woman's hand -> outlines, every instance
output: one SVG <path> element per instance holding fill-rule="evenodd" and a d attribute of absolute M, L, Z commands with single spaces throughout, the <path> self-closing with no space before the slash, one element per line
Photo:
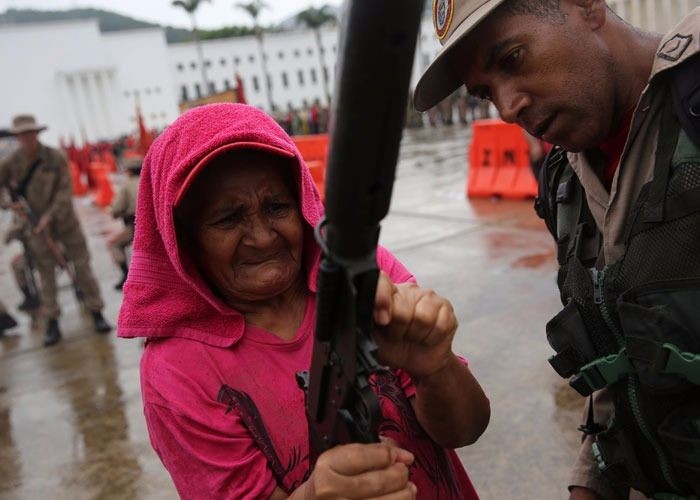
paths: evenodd
<path fill-rule="evenodd" d="M 377 328 L 373 337 L 379 348 L 378 361 L 393 368 L 403 368 L 414 380 L 433 375 L 447 367 L 453 357 L 451 346 L 457 327 L 457 320 L 450 302 L 430 289 L 421 288 L 412 283 L 393 284 L 385 273 L 381 273 L 378 282 L 375 302 L 374 317 Z"/>
<path fill-rule="evenodd" d="M 384 443 L 340 445 L 326 451 L 320 455 L 309 479 L 292 494 L 290 498 L 302 500 L 318 500 L 344 498 L 356 499 L 408 500 L 416 498 L 416 486 L 409 481 L 409 468 L 415 457 L 409 452 L 384 441 Z"/>

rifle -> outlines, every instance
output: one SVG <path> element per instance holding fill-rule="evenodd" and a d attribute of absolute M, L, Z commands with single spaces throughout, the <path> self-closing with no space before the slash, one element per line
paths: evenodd
<path fill-rule="evenodd" d="M 376 252 L 381 220 L 388 212 L 407 104 L 410 78 L 424 0 L 350 0 L 346 5 L 340 43 L 339 68 L 332 113 L 329 155 L 325 186 L 326 200 L 326 216 L 316 229 L 316 236 L 324 252 L 319 270 L 315 338 L 310 371 L 297 374 L 299 385 L 305 390 L 310 439 L 310 468 L 314 465 L 319 454 L 334 445 L 351 442 L 376 442 L 381 415 L 378 399 L 370 387 L 370 376 L 385 369 L 375 359 L 377 347 L 371 336 L 374 301 L 379 272 L 376 261 Z"/>
<path fill-rule="evenodd" d="M 82 301 L 82 293 L 78 287 L 74 271 L 65 258 L 62 251 L 56 242 L 51 236 L 47 228 L 41 232 L 42 239 L 58 264 L 68 275 L 78 298 Z M 32 229 L 38 225 L 39 219 L 31 208 L 26 199 L 15 187 L 8 186 L 9 193 L 12 202 L 17 203 L 21 206 L 22 213 Z"/>

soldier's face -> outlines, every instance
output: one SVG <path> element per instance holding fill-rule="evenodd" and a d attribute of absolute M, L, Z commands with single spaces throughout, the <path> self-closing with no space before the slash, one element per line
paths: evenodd
<path fill-rule="evenodd" d="M 38 132 L 33 132 L 29 131 L 31 132 L 26 132 L 16 135 L 16 139 L 17 139 L 23 152 L 28 155 L 35 153 L 38 148 L 39 144 L 38 137 Z"/>
<path fill-rule="evenodd" d="M 456 47 L 450 63 L 472 94 L 492 101 L 504 121 L 520 125 L 531 134 L 548 142 L 560 145 L 569 151 L 576 152 L 598 145 L 609 135 L 614 109 L 614 91 L 612 58 L 600 36 L 598 28 L 580 12 L 580 7 L 572 0 L 562 0 L 560 4 L 563 16 L 557 19 L 542 18 L 530 15 L 494 13 L 485 20 Z"/>

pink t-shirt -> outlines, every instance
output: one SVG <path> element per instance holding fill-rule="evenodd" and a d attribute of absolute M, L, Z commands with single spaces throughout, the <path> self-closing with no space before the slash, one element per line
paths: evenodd
<path fill-rule="evenodd" d="M 155 339 L 148 342 L 141 363 L 141 377 L 146 419 L 152 444 L 171 476 L 181 497 L 186 499 L 213 498 L 249 499 L 268 498 L 278 486 L 290 494 L 308 477 L 308 432 L 303 393 L 297 386 L 294 373 L 309 369 L 313 345 L 315 301 L 309 298 L 303 322 L 292 340 L 286 341 L 260 328 L 247 325 L 242 339 L 229 348 L 216 347 L 190 339 L 176 338 Z M 414 453 L 416 458 L 410 471 L 420 499 L 474 499 L 478 498 L 464 469 L 455 452 L 441 448 L 428 437 L 419 425 L 409 401 L 416 392 L 409 375 L 399 370 L 373 379 L 373 388 L 379 397 L 384 419 L 380 432 Z M 378 264 L 395 282 L 413 281 L 412 275 L 389 252 L 379 251 Z"/>

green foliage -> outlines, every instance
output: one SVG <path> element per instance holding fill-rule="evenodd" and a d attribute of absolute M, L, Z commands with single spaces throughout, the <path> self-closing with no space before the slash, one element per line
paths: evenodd
<path fill-rule="evenodd" d="M 245 36 L 250 36 L 255 34 L 255 29 L 247 26 L 230 26 L 222 28 L 216 30 L 200 31 L 200 38 L 203 40 L 207 40 L 225 38 Z"/>
<path fill-rule="evenodd" d="M 324 5 L 319 8 L 310 7 L 297 14 L 296 18 L 299 23 L 310 29 L 317 29 L 326 24 L 331 23 L 336 23 L 337 19 L 330 6 L 328 5 Z"/>
<path fill-rule="evenodd" d="M 171 5 L 183 8 L 187 13 L 192 14 L 199 8 L 200 4 L 204 1 L 212 1 L 210 0 L 174 0 Z"/>
<path fill-rule="evenodd" d="M 268 4 L 263 0 L 253 0 L 250 2 L 239 2 L 235 4 L 235 6 L 245 11 L 250 15 L 253 20 L 255 26 L 259 25 L 257 21 L 260 13 L 264 9 L 269 8 Z"/>

